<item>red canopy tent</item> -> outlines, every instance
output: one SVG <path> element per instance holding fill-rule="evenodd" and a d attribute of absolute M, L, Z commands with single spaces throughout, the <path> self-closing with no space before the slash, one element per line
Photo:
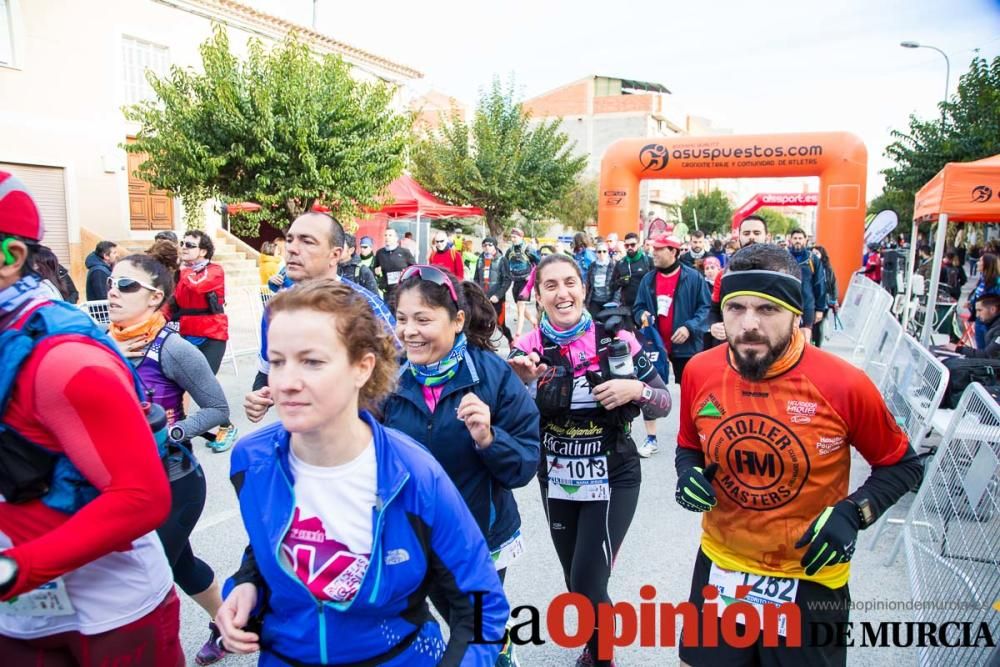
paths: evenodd
<path fill-rule="evenodd" d="M 388 193 L 384 199 L 386 203 L 379 209 L 370 211 L 366 219 L 358 219 L 358 238 L 369 235 L 376 241 L 376 247 L 381 246 L 382 237 L 389 219 L 415 218 L 415 239 L 418 250 L 418 260 L 427 256 L 428 247 L 429 221 L 434 219 L 484 216 L 482 209 L 471 206 L 455 206 L 444 203 L 431 194 L 409 175 L 403 174 L 388 185 Z"/>
<path fill-rule="evenodd" d="M 433 219 L 452 217 L 469 217 L 484 216 L 481 208 L 469 206 L 455 206 L 446 204 L 435 197 L 431 194 L 409 175 L 404 174 L 390 183 L 388 188 L 390 197 L 393 201 L 372 213 L 383 213 L 391 218 L 410 217 L 425 217 Z"/>

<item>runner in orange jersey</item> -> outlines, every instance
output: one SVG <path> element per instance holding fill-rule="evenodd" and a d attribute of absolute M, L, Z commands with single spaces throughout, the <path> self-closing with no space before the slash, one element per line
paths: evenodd
<path fill-rule="evenodd" d="M 848 621 L 848 577 L 858 531 L 871 525 L 921 479 L 921 465 L 872 382 L 859 369 L 833 355 L 808 345 L 796 322 L 802 310 L 799 267 L 785 250 L 770 244 L 753 244 L 734 254 L 722 283 L 722 309 L 728 343 L 694 357 L 686 368 L 681 387 L 680 429 L 675 461 L 678 477 L 676 501 L 690 511 L 704 512 L 702 538 L 694 570 L 690 600 L 700 608 L 704 603 L 703 589 L 708 583 L 719 589 L 719 611 L 737 598 L 737 586 L 750 588 L 744 600 L 762 610 L 765 605 L 798 604 L 801 615 L 801 648 L 787 645 L 781 630 L 777 646 L 765 647 L 762 634 L 754 645 L 742 649 L 723 644 L 713 648 L 682 644 L 680 658 L 689 665 L 846 665 L 846 647 L 810 646 L 809 623 Z M 855 492 L 848 494 L 852 445 L 872 466 L 871 475 Z"/>

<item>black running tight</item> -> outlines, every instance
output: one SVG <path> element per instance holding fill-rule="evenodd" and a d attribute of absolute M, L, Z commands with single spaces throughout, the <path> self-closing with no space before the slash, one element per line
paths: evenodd
<path fill-rule="evenodd" d="M 189 538 L 201 515 L 206 499 L 206 480 L 202 469 L 199 465 L 194 471 L 170 482 L 172 497 L 170 514 L 164 524 L 157 530 L 173 573 L 174 581 L 187 595 L 192 596 L 207 590 L 214 580 L 214 572 L 208 564 L 194 555 Z"/>
<path fill-rule="evenodd" d="M 598 603 L 611 603 L 607 588 L 614 560 L 629 528 L 638 504 L 639 487 L 621 488 L 612 487 L 609 501 L 578 502 L 562 500 L 549 500 L 547 494 L 547 482 L 541 482 L 541 490 L 552 539 L 563 569 L 568 591 L 584 595 L 593 603 L 596 620 Z M 596 629 L 588 645 L 596 666 L 608 667 L 611 662 L 597 660 L 597 634 Z"/>

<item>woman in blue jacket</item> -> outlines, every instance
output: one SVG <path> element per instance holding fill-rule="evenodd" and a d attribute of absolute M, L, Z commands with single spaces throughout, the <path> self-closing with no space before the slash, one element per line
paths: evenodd
<path fill-rule="evenodd" d="M 518 509 L 511 490 L 531 482 L 539 461 L 539 417 L 536 405 L 505 361 L 493 352 L 488 340 L 495 327 L 495 312 L 479 286 L 472 282 L 460 283 L 453 275 L 437 267 L 416 265 L 404 271 L 397 293 L 397 337 L 402 343 L 408 360 L 400 375 L 398 387 L 385 403 L 383 423 L 420 441 L 440 463 L 458 488 L 486 541 L 502 581 L 506 568 L 523 550 Z M 455 616 L 443 591 L 434 589 L 430 597 L 444 619 Z M 509 646 L 505 646 L 498 665 L 512 664 Z"/>
<path fill-rule="evenodd" d="M 384 400 L 397 373 L 393 335 L 383 328 L 363 297 L 345 284 L 323 279 L 280 293 L 270 302 L 269 385 L 281 421 L 242 439 L 232 454 L 231 475 L 250 542 L 240 571 L 227 584 L 227 598 L 216 618 L 226 647 L 237 653 L 261 650 L 260 665 L 367 665 L 400 666 L 460 665 L 493 666 L 501 646 L 473 640 L 499 641 L 510 611 L 481 533 L 457 490 L 431 454 L 407 436 L 378 424 L 366 410 Z M 432 585 L 450 602 L 450 638 L 446 644 L 425 600 Z M 475 636 L 477 619 L 482 619 L 480 637 Z"/>

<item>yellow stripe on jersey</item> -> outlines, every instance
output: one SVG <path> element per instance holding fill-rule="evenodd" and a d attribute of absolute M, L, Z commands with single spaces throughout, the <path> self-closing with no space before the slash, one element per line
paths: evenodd
<path fill-rule="evenodd" d="M 813 576 L 806 575 L 803 568 L 797 563 L 787 563 L 786 569 L 781 570 L 764 567 L 759 562 L 753 561 L 727 548 L 725 544 L 716 541 L 707 533 L 703 533 L 701 543 L 702 549 L 712 562 L 727 570 L 746 572 L 754 574 L 812 581 L 832 589 L 840 588 L 848 583 L 850 571 L 850 563 L 845 563 L 821 568 L 817 574 Z"/>

